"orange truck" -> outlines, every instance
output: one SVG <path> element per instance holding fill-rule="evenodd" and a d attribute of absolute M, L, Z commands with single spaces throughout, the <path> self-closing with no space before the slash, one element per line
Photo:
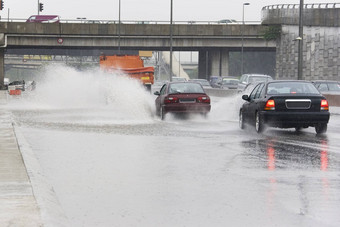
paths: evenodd
<path fill-rule="evenodd" d="M 112 73 L 121 73 L 133 78 L 140 80 L 143 85 L 149 90 L 151 91 L 151 86 L 154 82 L 154 67 L 144 67 L 144 62 L 139 55 L 115 55 L 111 56 L 102 55 L 100 58 L 100 68 L 104 71 Z"/>

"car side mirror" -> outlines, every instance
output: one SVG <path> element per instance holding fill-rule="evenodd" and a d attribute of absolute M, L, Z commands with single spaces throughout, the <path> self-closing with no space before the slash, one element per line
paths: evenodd
<path fill-rule="evenodd" d="M 154 92 L 154 95 L 160 96 L 160 92 L 159 91 L 155 91 L 157 92 Z"/>
<path fill-rule="evenodd" d="M 249 101 L 249 96 L 247 95 L 242 95 L 242 99 L 246 101 Z"/>

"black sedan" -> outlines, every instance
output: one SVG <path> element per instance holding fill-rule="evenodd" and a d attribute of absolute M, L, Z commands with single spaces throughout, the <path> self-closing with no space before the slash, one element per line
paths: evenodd
<path fill-rule="evenodd" d="M 316 133 L 318 134 L 327 132 L 327 126 L 330 116 L 328 103 L 325 97 L 321 95 L 314 85 L 310 82 L 297 80 L 295 81 L 277 81 L 263 82 L 256 85 L 249 95 L 243 95 L 242 99 L 246 101 L 239 110 L 239 122 L 241 129 L 245 128 L 246 123 L 254 125 L 257 132 L 260 133 L 264 130 L 266 126 L 282 128 L 294 128 L 298 130 L 309 127 L 315 127 Z"/>
<path fill-rule="evenodd" d="M 156 113 L 160 116 L 163 121 L 167 113 L 199 113 L 205 115 L 210 111 L 211 107 L 210 102 L 210 98 L 205 92 L 201 84 L 193 82 L 171 82 L 163 85 L 160 91 L 156 91 L 154 94 L 158 96 L 155 101 L 156 109 Z"/>

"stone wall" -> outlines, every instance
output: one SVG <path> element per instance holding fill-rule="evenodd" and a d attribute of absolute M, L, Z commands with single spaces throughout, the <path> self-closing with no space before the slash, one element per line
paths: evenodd
<path fill-rule="evenodd" d="M 302 78 L 306 80 L 315 80 L 319 79 L 324 80 L 324 79 L 331 80 L 340 80 L 339 74 L 340 66 L 340 27 L 310 27 L 304 26 L 303 49 L 303 74 Z M 282 31 L 281 38 L 277 40 L 276 67 L 276 79 L 297 79 L 298 63 L 298 41 L 294 40 L 298 37 L 298 26 L 290 25 L 282 25 Z"/>

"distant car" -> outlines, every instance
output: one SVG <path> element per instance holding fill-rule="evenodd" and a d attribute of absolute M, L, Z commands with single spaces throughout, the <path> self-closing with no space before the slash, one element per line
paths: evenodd
<path fill-rule="evenodd" d="M 19 80 L 21 81 L 15 81 L 11 82 L 8 84 L 8 88 L 10 88 L 14 90 L 20 90 L 25 91 L 26 87 L 26 84 L 24 80 Z"/>
<path fill-rule="evenodd" d="M 33 15 L 29 17 L 26 21 L 27 22 L 44 23 L 59 23 L 60 21 L 60 19 L 58 15 Z"/>
<path fill-rule="evenodd" d="M 208 80 L 204 79 L 191 79 L 188 81 L 200 83 L 203 87 L 204 88 L 211 88 L 211 86 Z"/>
<path fill-rule="evenodd" d="M 160 91 L 156 91 L 154 94 L 158 96 L 155 101 L 156 109 L 156 113 L 160 116 L 163 121 L 167 113 L 199 113 L 205 115 L 209 113 L 211 108 L 210 102 L 210 98 L 205 92 L 201 84 L 193 82 L 170 82 L 164 84 Z"/>
<path fill-rule="evenodd" d="M 238 22 L 236 20 L 232 19 L 222 19 L 224 20 L 219 20 L 218 23 L 227 24 L 238 24 Z"/>
<path fill-rule="evenodd" d="M 251 83 L 255 83 L 269 81 L 273 80 L 273 78 L 271 76 L 262 74 L 243 74 L 240 79 L 237 89 L 243 91 L 246 87 L 247 85 Z"/>
<path fill-rule="evenodd" d="M 172 81 L 175 82 L 183 82 L 187 81 L 187 79 L 182 77 L 172 77 Z"/>
<path fill-rule="evenodd" d="M 246 123 L 254 125 L 257 132 L 260 133 L 268 126 L 282 128 L 295 128 L 297 131 L 303 128 L 314 127 L 317 134 L 325 133 L 327 130 L 327 126 L 330 116 L 328 103 L 325 97 L 321 95 L 314 85 L 310 82 L 297 80 L 295 81 L 277 81 L 261 82 L 255 86 L 250 95 L 243 95 L 242 99 L 246 101 L 239 110 L 239 124 L 241 129 L 245 128 Z"/>
<path fill-rule="evenodd" d="M 313 81 L 314 84 L 319 91 L 323 94 L 334 94 L 332 93 L 339 94 L 340 92 L 340 82 L 336 81 L 320 80 L 318 81 Z"/>
<path fill-rule="evenodd" d="M 237 89 L 238 87 L 239 79 L 230 77 L 229 79 L 229 77 L 225 77 L 225 79 L 224 77 L 220 83 L 219 81 L 219 84 L 221 89 Z"/>
<path fill-rule="evenodd" d="M 219 84 L 218 84 L 222 79 L 222 77 L 218 76 L 210 76 L 209 82 L 210 82 L 211 87 L 215 88 L 219 88 Z"/>

